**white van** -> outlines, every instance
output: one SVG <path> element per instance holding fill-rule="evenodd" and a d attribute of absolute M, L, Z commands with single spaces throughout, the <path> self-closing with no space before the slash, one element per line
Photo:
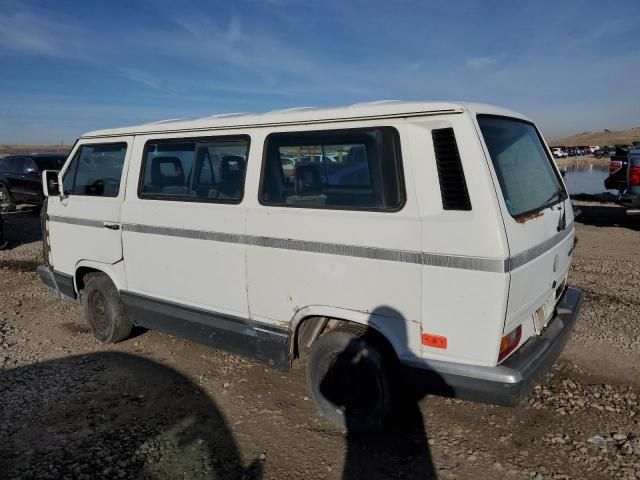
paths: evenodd
<path fill-rule="evenodd" d="M 61 172 L 45 172 L 44 186 L 48 199 L 43 216 L 46 263 L 37 272 L 58 297 L 82 303 L 89 327 L 102 343 L 125 340 L 134 325 L 160 330 L 265 361 L 276 369 L 288 370 L 297 358 L 306 357 L 309 388 L 322 414 L 342 426 L 360 430 L 380 429 L 391 418 L 400 374 L 422 393 L 436 392 L 503 405 L 513 405 L 526 395 L 559 355 L 577 318 L 582 293 L 566 285 L 575 236 L 573 210 L 550 151 L 533 123 L 517 113 L 485 104 L 377 102 L 330 109 L 293 109 L 256 115 L 232 114 L 89 132 L 78 140 Z"/>

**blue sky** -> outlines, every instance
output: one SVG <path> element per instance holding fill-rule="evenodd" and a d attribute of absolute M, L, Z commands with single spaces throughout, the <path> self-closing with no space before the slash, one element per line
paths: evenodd
<path fill-rule="evenodd" d="M 537 120 L 548 138 L 588 130 L 625 128 L 640 125 L 640 0 L 524 1 L 515 0 L 439 1 L 282 0 L 188 1 L 58 1 L 0 0 L 0 143 L 68 143 L 87 130 L 180 117 L 194 117 L 227 112 L 256 112 L 295 106 L 339 105 L 378 99 L 483 101 L 513 108 Z"/>

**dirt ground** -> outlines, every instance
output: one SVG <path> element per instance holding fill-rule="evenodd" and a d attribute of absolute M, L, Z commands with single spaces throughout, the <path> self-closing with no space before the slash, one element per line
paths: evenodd
<path fill-rule="evenodd" d="M 428 396 L 406 415 L 406 424 L 387 434 L 358 436 L 338 430 L 317 415 L 306 387 L 304 365 L 298 364 L 288 375 L 273 371 L 260 364 L 158 332 L 137 331 L 133 339 L 107 347 L 96 342 L 85 327 L 79 306 L 54 300 L 33 271 L 41 261 L 38 213 L 25 210 L 5 216 L 11 244 L 0 256 L 0 478 L 115 479 L 121 478 L 354 479 L 494 478 L 557 479 L 640 478 L 640 300 L 640 218 L 626 218 L 617 207 L 584 204 L 577 229 L 579 240 L 570 279 L 585 292 L 582 314 L 566 350 L 547 377 L 520 405 L 511 409 Z"/>

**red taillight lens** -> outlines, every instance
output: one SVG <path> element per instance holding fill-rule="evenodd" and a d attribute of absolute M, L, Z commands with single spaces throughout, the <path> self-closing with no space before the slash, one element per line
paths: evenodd
<path fill-rule="evenodd" d="M 609 174 L 611 174 L 615 173 L 621 169 L 623 164 L 622 161 L 621 161 L 615 160 L 617 161 L 610 161 L 609 166 Z"/>
<path fill-rule="evenodd" d="M 500 362 L 507 356 L 512 352 L 513 352 L 518 345 L 521 339 L 522 329 L 521 324 L 518 327 L 506 335 L 501 338 L 500 349 L 498 357 L 498 362 Z"/>
<path fill-rule="evenodd" d="M 629 185 L 632 186 L 640 186 L 640 167 L 638 166 L 631 166 L 629 170 Z"/>

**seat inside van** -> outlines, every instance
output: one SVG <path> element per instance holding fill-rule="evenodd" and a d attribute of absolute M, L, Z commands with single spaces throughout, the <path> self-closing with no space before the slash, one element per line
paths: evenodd
<path fill-rule="evenodd" d="M 186 195 L 188 192 L 188 188 L 185 184 L 185 176 L 182 163 L 179 158 L 171 156 L 160 156 L 152 159 L 151 170 L 152 185 L 149 191 L 171 195 Z"/>
<path fill-rule="evenodd" d="M 212 154 L 208 146 L 193 144 L 160 145 L 157 150 L 150 150 L 147 157 L 145 180 L 143 186 L 142 193 L 160 197 L 179 198 L 233 200 L 241 199 L 246 166 L 246 158 L 241 155 L 220 155 L 216 153 Z M 175 155 L 155 155 L 166 152 L 175 152 Z"/>

